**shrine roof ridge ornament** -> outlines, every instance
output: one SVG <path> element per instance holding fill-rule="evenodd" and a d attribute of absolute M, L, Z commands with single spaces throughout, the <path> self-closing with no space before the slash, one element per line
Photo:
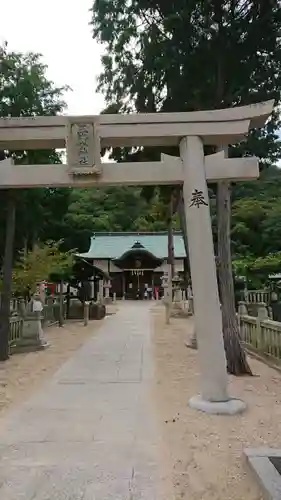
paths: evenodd
<path fill-rule="evenodd" d="M 205 144 L 218 145 L 222 143 L 232 143 L 244 137 L 250 129 L 263 126 L 272 112 L 275 101 L 271 100 L 262 103 L 217 110 L 169 113 L 127 114 L 104 114 L 92 116 L 73 116 L 21 117 L 17 118 L 11 117 L 0 119 L 0 149 L 30 149 L 53 148 L 64 148 L 66 144 L 68 122 L 82 121 L 86 124 L 95 122 L 102 147 L 133 146 L 159 146 L 178 145 L 182 137 L 190 135 L 200 136 Z"/>

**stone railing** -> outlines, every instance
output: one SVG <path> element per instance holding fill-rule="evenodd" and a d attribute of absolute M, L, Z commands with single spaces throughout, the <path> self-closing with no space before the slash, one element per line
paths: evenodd
<path fill-rule="evenodd" d="M 51 297 L 47 297 L 46 302 L 44 306 L 44 310 L 43 314 L 44 316 L 44 320 L 49 323 L 53 323 L 57 320 L 54 320 L 54 310 L 56 310 L 56 306 L 58 303 L 58 297 L 55 298 Z M 29 302 L 21 298 L 12 298 L 10 301 L 10 311 L 11 315 L 16 315 L 16 314 L 20 315 L 24 314 L 24 311 L 29 309 Z M 0 296 L 0 305 L 1 303 L 1 294 Z"/>
<path fill-rule="evenodd" d="M 59 304 L 54 302 L 55 301 L 49 299 L 44 306 L 42 313 L 43 317 L 43 325 L 44 327 L 53 325 L 59 321 Z"/>
<path fill-rule="evenodd" d="M 9 343 L 10 347 L 16 345 L 17 342 L 21 339 L 23 330 L 23 325 L 24 321 L 22 317 L 18 316 L 12 316 L 10 319 L 10 328 Z"/>
<path fill-rule="evenodd" d="M 268 304 L 270 299 L 270 294 L 269 290 L 265 289 L 261 289 L 263 290 L 246 290 L 248 291 L 244 294 L 246 295 L 245 300 L 250 303 L 264 303 Z"/>
<path fill-rule="evenodd" d="M 19 311 L 22 304 L 27 305 L 27 301 L 21 298 L 22 299 L 15 298 L 13 297 L 10 301 L 10 310 L 11 314 L 15 314 Z M 0 295 L 0 305 L 1 303 L 1 293 Z"/>
<path fill-rule="evenodd" d="M 268 311 L 265 303 L 259 303 L 258 317 L 249 316 L 247 313 L 246 303 L 240 301 L 238 313 L 238 317 L 240 326 L 241 338 L 246 347 L 255 352 L 263 356 L 271 359 L 279 364 L 281 361 L 281 323 L 270 319 L 268 315 Z"/>

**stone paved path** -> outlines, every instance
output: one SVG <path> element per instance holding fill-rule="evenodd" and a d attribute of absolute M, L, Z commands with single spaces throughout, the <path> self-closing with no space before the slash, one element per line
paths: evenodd
<path fill-rule="evenodd" d="M 55 375 L 41 390 L 22 406 L 8 415 L 6 423 L 1 423 L 0 446 L 0 498 L 4 500 L 161 500 L 169 500 L 170 496 L 161 491 L 163 486 L 159 469 L 161 448 L 153 416 L 153 406 L 149 399 L 149 387 L 152 374 L 152 364 L 150 348 L 150 329 L 149 304 L 125 304 L 117 314 L 106 319 L 98 334 L 85 344 Z"/>

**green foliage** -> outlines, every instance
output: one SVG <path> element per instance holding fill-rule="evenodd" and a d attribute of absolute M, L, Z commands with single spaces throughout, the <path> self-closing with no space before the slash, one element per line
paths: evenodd
<path fill-rule="evenodd" d="M 42 63 L 40 54 L 30 53 L 25 54 L 17 52 L 8 51 L 8 45 L 5 44 L 0 50 L 0 116 L 24 116 L 47 115 L 53 115 L 59 113 L 64 108 L 65 104 L 61 97 L 63 92 L 67 87 L 60 88 L 54 86 L 53 82 L 49 81 L 46 76 L 46 71 L 47 67 Z"/>
<path fill-rule="evenodd" d="M 281 211 L 280 193 L 281 185 L 281 172 L 279 168 L 273 167 L 263 172 L 260 180 L 254 182 L 248 183 L 248 187 L 238 186 L 234 188 L 234 198 L 232 214 L 232 236 L 233 252 L 236 257 L 242 257 L 246 255 L 251 254 L 257 257 L 265 257 L 280 250 L 281 233 L 281 225 L 280 221 Z M 238 189 L 239 198 L 237 197 L 236 189 Z"/>
<path fill-rule="evenodd" d="M 74 252 L 72 251 L 64 252 L 60 250 L 61 241 L 55 242 L 50 241 L 45 243 L 37 244 L 32 248 L 34 249 L 28 251 L 25 249 L 20 252 L 19 257 L 15 264 L 13 272 L 13 291 L 19 293 L 26 291 L 28 289 L 31 291 L 35 291 L 37 284 L 52 277 L 62 277 L 71 271 L 74 261 Z"/>
<path fill-rule="evenodd" d="M 104 44 L 103 71 L 100 78 L 100 90 L 104 92 L 108 105 L 119 111 L 127 111 L 133 109 L 140 111 L 153 111 L 157 110 L 174 111 L 205 109 L 221 106 L 230 106 L 271 97 L 278 101 L 281 75 L 279 35 L 280 19 L 280 2 L 276 0 L 267 3 L 260 0 L 213 0 L 202 2 L 195 0 L 179 0 L 175 2 L 141 0 L 137 2 L 122 0 L 111 2 L 107 0 L 94 0 L 92 12 L 93 37 Z M 223 74 L 223 103 L 219 94 L 218 81 L 219 72 Z M 263 140 L 267 142 L 271 139 L 267 133 Z"/>
<path fill-rule="evenodd" d="M 271 273 L 275 273 L 281 270 L 281 251 L 273 253 L 272 253 L 271 253 L 264 257 L 259 257 L 254 261 L 250 267 L 250 270 L 254 272 L 256 271 L 262 273 L 266 276 Z"/>
<path fill-rule="evenodd" d="M 90 238 L 94 232 L 107 231 L 152 231 L 165 230 L 167 226 L 163 215 L 165 211 L 165 206 L 159 198 L 159 193 L 153 193 L 152 199 L 146 200 L 141 194 L 141 189 L 136 187 L 125 187 L 111 188 L 73 189 L 69 198 L 69 204 L 63 220 L 61 223 L 64 229 L 61 236 L 65 239 L 66 248 L 71 248 L 76 247 L 84 251 L 88 250 Z M 174 225 L 178 227 L 176 219 Z"/>
<path fill-rule="evenodd" d="M 279 252 L 271 253 L 265 256 L 256 258 L 252 256 L 247 256 L 238 260 L 233 260 L 233 266 L 234 272 L 236 277 L 245 277 L 248 283 L 252 283 L 255 286 L 259 288 L 267 283 L 270 274 L 280 273 L 281 265 L 281 251 L 277 251 Z"/>
<path fill-rule="evenodd" d="M 251 267 L 254 261 L 254 259 L 249 256 L 244 258 L 238 259 L 234 259 L 232 263 L 234 273 L 237 278 L 244 277 L 248 277 L 250 267 Z"/>
<path fill-rule="evenodd" d="M 42 62 L 40 55 L 31 53 L 25 54 L 8 50 L 8 46 L 5 44 L 0 50 L 0 117 L 16 116 L 54 115 L 63 111 L 65 104 L 62 97 L 66 87 L 56 87 L 46 76 L 46 67 Z M 17 212 L 16 216 L 15 251 L 19 250 L 24 246 L 31 247 L 40 237 L 59 239 L 61 230 L 57 231 L 57 222 L 62 216 L 65 211 L 70 190 L 54 189 L 41 189 L 25 190 L 17 190 Z M 38 151 L 11 151 L 5 152 L 19 164 L 60 163 L 60 155 L 54 150 L 49 151 L 42 150 Z M 0 190 L 0 201 L 2 208 L 0 215 L 0 230 L 4 231 L 6 215 L 5 193 Z M 3 256 L 4 237 L 0 241 L 0 255 Z M 50 225 L 49 220 L 53 221 L 53 225 Z"/>

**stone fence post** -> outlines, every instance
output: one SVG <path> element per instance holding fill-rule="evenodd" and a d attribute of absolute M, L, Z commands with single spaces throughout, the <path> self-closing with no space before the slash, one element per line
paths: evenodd
<path fill-rule="evenodd" d="M 268 313 L 269 319 L 273 320 L 273 314 L 272 307 L 270 306 L 268 306 Z"/>
<path fill-rule="evenodd" d="M 99 280 L 99 301 L 102 306 L 104 302 L 104 285 L 103 280 Z"/>
<path fill-rule="evenodd" d="M 168 268 L 168 272 L 167 272 L 161 277 L 162 285 L 162 286 L 164 290 L 164 296 L 163 301 L 165 308 L 165 318 L 166 324 L 170 324 L 170 320 L 172 304 L 172 286 L 171 271 L 171 267 L 169 264 Z"/>
<path fill-rule="evenodd" d="M 25 302 L 23 298 L 20 298 L 18 302 L 18 310 L 21 317 L 24 318 L 26 314 L 26 307 Z"/>
<path fill-rule="evenodd" d="M 238 314 L 239 316 L 246 315 L 248 314 L 247 305 L 246 307 L 246 302 L 244 301 L 240 301 L 238 304 Z"/>
<path fill-rule="evenodd" d="M 188 300 L 189 306 L 189 313 L 190 315 L 194 315 L 194 301 L 193 296 L 190 296 Z"/>
<path fill-rule="evenodd" d="M 245 301 L 239 301 L 238 306 L 238 325 L 241 339 L 244 340 L 244 333 L 242 330 L 243 325 L 241 320 L 241 316 L 249 314 L 248 313 L 247 306 Z"/>
<path fill-rule="evenodd" d="M 59 315 L 58 322 L 60 327 L 63 327 L 64 323 L 64 304 L 63 285 L 63 281 L 60 282 L 59 291 Z"/>
<path fill-rule="evenodd" d="M 263 351 L 264 347 L 264 339 L 263 330 L 261 324 L 262 321 L 269 319 L 267 310 L 266 303 L 262 302 L 258 304 L 258 308 L 257 325 L 257 345 L 259 350 Z"/>
<path fill-rule="evenodd" d="M 90 303 L 87 301 L 85 301 L 84 304 L 84 326 L 87 326 L 89 321 L 89 309 Z"/>

